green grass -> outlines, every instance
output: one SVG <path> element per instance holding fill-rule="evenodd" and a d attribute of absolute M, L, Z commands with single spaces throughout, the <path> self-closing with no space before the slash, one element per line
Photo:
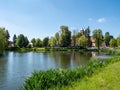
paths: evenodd
<path fill-rule="evenodd" d="M 73 85 L 65 87 L 62 87 L 62 90 L 119 90 L 120 88 L 120 62 L 116 62 L 118 63 L 111 64 L 106 67 L 101 69 L 100 72 L 98 72 L 94 73 L 91 77 L 87 77 L 87 76 L 81 80 L 77 80 L 79 81 L 73 83 Z M 59 87 L 58 89 L 60 89 Z"/>

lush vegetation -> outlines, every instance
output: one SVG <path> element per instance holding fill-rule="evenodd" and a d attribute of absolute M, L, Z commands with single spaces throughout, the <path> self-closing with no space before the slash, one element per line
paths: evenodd
<path fill-rule="evenodd" d="M 0 55 L 2 55 L 4 51 L 5 46 L 8 46 L 8 40 L 10 36 L 9 35 L 8 30 L 5 30 L 5 28 L 0 28 Z"/>
<path fill-rule="evenodd" d="M 91 47 L 95 45 L 96 48 L 97 46 L 99 50 L 101 46 L 102 47 L 114 47 L 112 48 L 119 47 L 120 45 L 120 36 L 116 38 L 115 38 L 107 32 L 106 32 L 104 36 L 101 29 L 97 29 L 93 30 L 92 36 L 90 36 L 90 28 L 88 27 L 79 31 L 75 30 L 74 29 L 72 33 L 71 29 L 70 31 L 68 26 L 66 26 L 62 25 L 61 27 L 60 25 L 60 31 L 55 33 L 52 37 L 46 37 L 42 39 L 44 40 L 42 40 L 39 38 L 33 38 L 30 40 L 29 40 L 26 35 L 25 37 L 23 34 L 21 34 L 17 36 L 15 35 L 17 34 L 14 34 L 13 39 L 12 41 L 9 40 L 10 36 L 9 31 L 4 28 L 0 28 L 0 48 L 1 46 L 0 51 L 0 53 L 3 53 L 4 49 L 7 50 L 11 50 L 10 46 L 11 48 L 12 46 L 12 50 L 16 50 L 16 48 L 21 50 L 20 48 L 27 48 L 26 50 L 28 51 L 28 47 L 30 49 L 29 51 L 32 50 L 36 50 L 36 48 L 52 48 L 51 50 L 53 50 L 54 47 L 55 48 L 60 48 L 65 47 L 70 48 L 68 47 L 80 49 L 85 48 Z M 61 50 L 59 49 L 54 49 L 55 50 Z M 46 49 L 44 50 L 48 50 L 50 49 Z M 25 50 L 25 49 L 23 50 L 24 52 Z M 32 48 L 34 49 L 31 49 Z"/>
<path fill-rule="evenodd" d="M 86 77 L 81 80 L 76 81 L 72 83 L 73 84 L 65 87 L 62 87 L 62 89 L 60 88 L 58 89 L 64 90 L 68 90 L 66 89 L 71 90 L 119 90 L 120 88 L 120 62 L 116 62 L 118 63 L 111 64 L 106 67 L 101 69 L 101 70 L 96 71 L 91 77 Z"/>
<path fill-rule="evenodd" d="M 91 60 L 88 64 L 88 65 L 76 68 L 72 70 L 67 69 L 67 70 L 60 69 L 56 70 L 51 70 L 53 69 L 46 71 L 34 72 L 32 76 L 30 77 L 25 81 L 24 90 L 42 90 L 50 88 L 54 88 L 58 87 L 56 88 L 60 87 L 59 88 L 63 86 L 70 85 L 71 83 L 72 82 L 82 78 L 86 76 L 90 76 L 97 70 L 104 66 L 108 65 L 108 64 L 120 61 L 120 57 L 113 57 L 115 58 L 106 59 L 104 62 L 104 63 L 100 60 Z"/>

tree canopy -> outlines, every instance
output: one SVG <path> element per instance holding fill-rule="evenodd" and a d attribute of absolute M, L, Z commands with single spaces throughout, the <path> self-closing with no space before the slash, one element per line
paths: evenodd
<path fill-rule="evenodd" d="M 0 55 L 2 55 L 4 50 L 6 39 L 5 40 L 6 36 L 6 33 L 4 29 L 2 28 L 0 28 Z"/>

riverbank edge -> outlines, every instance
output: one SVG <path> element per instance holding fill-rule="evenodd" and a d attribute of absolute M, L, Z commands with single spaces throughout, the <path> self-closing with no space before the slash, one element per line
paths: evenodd
<path fill-rule="evenodd" d="M 29 51 L 38 52 L 43 52 L 56 51 L 82 51 L 80 52 L 85 51 L 97 51 L 97 49 L 91 49 L 81 48 L 67 47 L 51 48 L 53 47 L 46 47 L 36 48 L 38 47 L 30 48 L 23 48 L 13 47 L 9 47 L 5 49 L 5 51 L 9 51 L 20 52 L 31 52 Z"/>
<path fill-rule="evenodd" d="M 66 86 L 64 86 L 61 88 L 57 87 L 56 90 L 119 90 L 120 88 L 120 76 L 119 78 L 120 74 L 120 70 L 119 72 L 120 68 L 120 61 L 110 64 L 106 67 L 100 69 L 95 72 L 94 72 L 92 76 L 88 77 L 87 76 L 82 79 L 80 79 L 74 82 L 70 85 Z"/>
<path fill-rule="evenodd" d="M 26 79 L 23 89 L 26 90 L 34 90 L 43 89 L 41 90 L 52 88 L 52 89 L 54 88 L 55 90 L 56 86 L 58 88 L 59 86 L 59 88 L 63 86 L 71 85 L 71 83 L 79 79 L 81 79 L 85 77 L 85 76 L 89 76 L 88 77 L 92 75 L 95 71 L 107 66 L 110 64 L 120 61 L 120 57 L 113 57 L 115 58 L 110 58 L 105 60 L 104 62 L 100 60 L 90 60 L 90 62 L 85 66 L 79 67 L 72 70 L 66 69 L 68 70 L 61 69 L 53 70 L 55 69 L 51 70 L 53 69 L 46 71 L 38 71 L 34 72 L 32 76 Z"/>

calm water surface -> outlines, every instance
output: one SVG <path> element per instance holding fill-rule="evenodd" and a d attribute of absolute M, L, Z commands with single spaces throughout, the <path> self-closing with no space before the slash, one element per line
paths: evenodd
<path fill-rule="evenodd" d="M 2 57 L 0 57 L 0 90 L 20 90 L 20 89 L 24 83 L 24 80 L 29 76 L 36 70 L 47 70 L 51 68 L 56 69 L 58 68 L 71 69 L 78 66 L 82 65 L 86 65 L 88 61 L 89 61 L 92 56 L 92 54 L 91 53 L 87 53 L 71 52 L 47 52 L 43 53 L 31 52 L 24 53 L 8 52 Z"/>

